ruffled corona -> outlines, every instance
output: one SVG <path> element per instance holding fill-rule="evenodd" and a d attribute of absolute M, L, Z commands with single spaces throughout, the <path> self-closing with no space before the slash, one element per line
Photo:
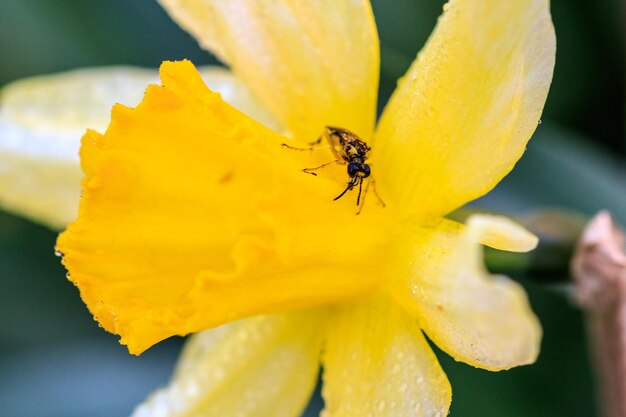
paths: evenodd
<path fill-rule="evenodd" d="M 194 67 L 188 62 L 164 63 L 161 70 L 163 86 L 150 86 L 142 103 L 135 110 L 119 105 L 113 109 L 112 121 L 104 136 L 90 130 L 83 139 L 81 159 L 85 177 L 79 217 L 59 239 L 57 247 L 85 302 L 106 330 L 119 334 L 134 354 L 174 334 L 184 335 L 246 316 L 331 302 L 363 293 L 380 280 L 380 274 L 372 274 L 385 253 L 379 239 L 387 229 L 379 210 L 371 209 L 367 215 L 356 217 L 350 201 L 333 202 L 331 198 L 342 185 L 328 179 L 301 173 L 307 156 L 280 146 L 287 140 L 229 106 L 205 86 Z"/>

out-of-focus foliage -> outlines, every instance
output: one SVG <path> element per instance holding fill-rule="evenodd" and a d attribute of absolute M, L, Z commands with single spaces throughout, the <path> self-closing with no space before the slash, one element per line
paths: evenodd
<path fill-rule="evenodd" d="M 5 213 L 0 214 L 0 413 L 15 417 L 46 416 L 124 416 L 155 387 L 164 384 L 176 358 L 180 340 L 170 340 L 150 350 L 139 358 L 132 357 L 92 320 L 53 252 L 55 233 Z M 624 124 L 625 30 L 619 0 L 552 0 L 558 43 L 557 67 L 543 122 L 518 167 L 490 196 L 477 202 L 474 206 L 516 214 L 527 213 L 550 205 L 589 214 L 607 207 L 626 225 L 626 176 Z M 1 0 L 0 5 L 0 86 L 19 78 L 80 67 L 123 64 L 157 67 L 162 60 L 188 58 L 200 65 L 216 62 L 199 48 L 189 36 L 179 29 L 153 0 Z M 454 362 L 442 353 L 440 357 L 454 388 L 453 417 L 593 416 L 593 393 L 581 315 L 562 295 L 549 291 L 541 285 L 528 284 L 531 301 L 545 327 L 542 351 L 538 364 L 501 373 L 487 373 Z M 382 71 L 381 102 L 385 102 L 393 87 L 431 31 L 444 2 L 440 0 L 373 0 L 382 45 Z M 321 401 L 317 395 L 306 416 L 315 416 Z"/>

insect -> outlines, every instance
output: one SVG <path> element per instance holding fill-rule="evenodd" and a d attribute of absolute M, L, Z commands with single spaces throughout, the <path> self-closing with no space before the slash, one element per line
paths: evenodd
<path fill-rule="evenodd" d="M 357 135 L 346 129 L 335 127 L 327 126 L 321 136 L 307 148 L 296 148 L 283 143 L 282 146 L 290 149 L 299 150 L 313 150 L 315 146 L 320 144 L 325 138 L 328 143 L 332 152 L 336 159 L 317 167 L 303 169 L 304 172 L 313 175 L 318 175 L 315 171 L 332 164 L 336 164 L 347 165 L 347 172 L 349 179 L 346 187 L 338 196 L 333 199 L 335 201 L 341 198 L 349 191 L 358 186 L 357 205 L 359 209 L 356 214 L 359 214 L 370 184 L 374 184 L 372 179 L 369 180 L 365 188 L 365 193 L 362 201 L 361 197 L 363 190 L 363 181 L 371 176 L 371 169 L 370 165 L 366 163 L 371 148 L 362 140 Z M 384 203 L 376 191 L 374 186 L 374 191 L 382 206 L 385 207 Z"/>

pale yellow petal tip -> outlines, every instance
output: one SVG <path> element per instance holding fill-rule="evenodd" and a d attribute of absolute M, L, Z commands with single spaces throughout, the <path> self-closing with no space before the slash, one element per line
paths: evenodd
<path fill-rule="evenodd" d="M 518 283 L 505 276 L 492 276 L 494 289 L 499 288 L 498 292 L 505 303 L 509 304 L 509 311 L 512 316 L 507 322 L 511 328 L 502 328 L 498 330 L 504 338 L 495 342 L 488 356 L 482 358 L 478 356 L 472 357 L 454 358 L 475 367 L 494 372 L 502 371 L 521 366 L 530 365 L 535 363 L 540 353 L 541 343 L 543 336 L 543 330 L 539 319 L 532 309 L 525 289 Z M 517 339 L 516 343 L 509 343 L 508 339 Z M 454 352 L 448 352 L 454 357 Z"/>
<path fill-rule="evenodd" d="M 466 223 L 468 228 L 467 233 L 476 241 L 495 249 L 512 252 L 528 252 L 536 248 L 539 241 L 538 237 L 517 223 L 506 217 L 493 215 L 481 214 L 477 214 L 469 217 Z"/>
<path fill-rule="evenodd" d="M 414 233 L 414 244 L 408 244 L 410 237 L 403 244 L 404 249 L 399 248 L 398 269 L 392 272 L 400 278 L 401 286 L 394 290 L 394 294 L 407 311 L 411 312 L 431 339 L 444 351 L 457 360 L 482 369 L 497 371 L 532 363 L 537 359 L 542 333 L 540 323 L 531 308 L 526 292 L 520 284 L 506 277 L 490 275 L 484 266 L 481 242 L 507 250 L 529 248 L 533 239 L 523 232 L 523 228 L 508 220 L 498 217 L 481 215 L 471 217 L 466 227 L 461 227 L 456 223 L 445 221 L 434 227 Z"/>

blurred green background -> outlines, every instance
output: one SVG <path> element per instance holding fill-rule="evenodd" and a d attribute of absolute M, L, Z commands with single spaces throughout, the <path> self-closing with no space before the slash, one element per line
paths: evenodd
<path fill-rule="evenodd" d="M 103 332 L 92 319 L 53 252 L 56 233 L 15 216 L 0 211 L 0 415 L 15 417 L 126 416 L 151 390 L 167 382 L 182 340 L 167 340 L 138 358 L 128 355 L 115 336 Z M 626 5 L 617 0 L 554 0 L 552 6 L 558 41 L 557 68 L 543 121 L 518 167 L 492 194 L 474 203 L 475 207 L 521 215 L 549 207 L 558 207 L 589 215 L 607 207 L 626 225 L 626 145 L 624 111 Z M 151 0 L 1 0 L 0 5 L 0 86 L 23 77 L 81 67 L 126 64 L 157 68 L 162 60 L 188 58 L 200 65 L 215 62 Z M 459 364 L 443 354 L 439 355 L 452 383 L 454 395 L 451 416 L 456 417 L 586 417 L 595 416 L 592 379 L 581 313 L 569 302 L 564 292 L 543 283 L 537 276 L 517 276 L 529 289 L 531 301 L 543 324 L 545 335 L 538 364 L 500 373 L 490 373 Z M 373 0 L 381 40 L 382 52 L 381 104 L 387 99 L 395 84 L 426 39 L 442 9 L 442 0 Z M 317 393 L 306 416 L 315 416 L 322 403 Z"/>

